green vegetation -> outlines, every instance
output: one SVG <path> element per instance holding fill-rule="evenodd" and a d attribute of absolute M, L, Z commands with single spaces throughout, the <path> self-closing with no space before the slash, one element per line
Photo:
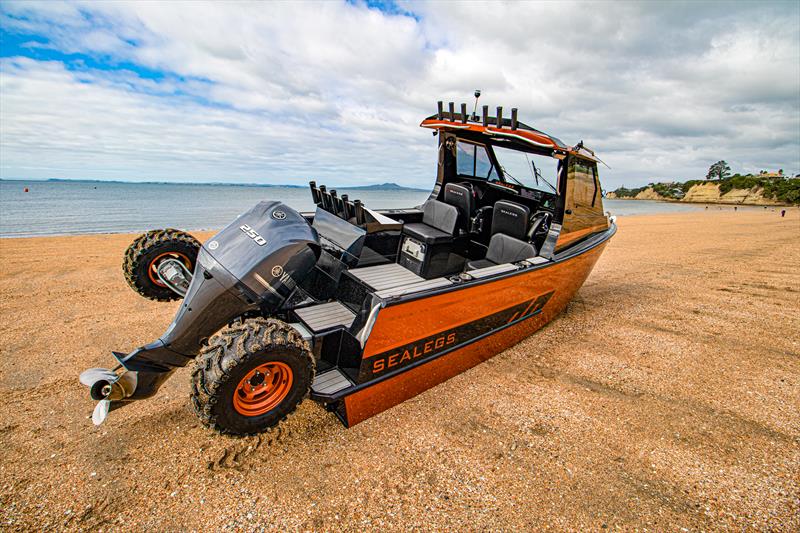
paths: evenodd
<path fill-rule="evenodd" d="M 666 199 L 681 200 L 693 186 L 705 183 L 713 183 L 719 186 L 720 194 L 725 194 L 734 189 L 745 190 L 756 188 L 761 188 L 764 197 L 770 199 L 789 204 L 800 204 L 800 178 L 783 178 L 767 177 L 763 175 L 744 175 L 736 174 L 719 179 L 709 180 L 690 180 L 683 182 L 661 182 L 651 183 L 646 186 L 630 189 L 623 186 L 612 192 L 619 198 L 632 198 L 646 189 L 651 188 L 658 194 Z"/>
<path fill-rule="evenodd" d="M 764 195 L 771 198 L 774 198 L 780 201 L 792 204 L 800 204 L 800 178 L 790 178 L 792 179 L 768 180 L 764 187 Z"/>
<path fill-rule="evenodd" d="M 619 198 L 632 198 L 636 196 L 640 192 L 646 189 L 648 187 L 642 187 L 631 189 L 626 188 L 623 186 L 612 192 Z"/>
<path fill-rule="evenodd" d="M 743 175 L 736 174 L 726 179 L 715 181 L 718 183 L 721 194 L 725 194 L 733 189 L 751 189 L 754 187 L 759 186 L 763 187 L 765 183 L 771 180 L 764 179 L 757 176 L 749 175 Z"/>

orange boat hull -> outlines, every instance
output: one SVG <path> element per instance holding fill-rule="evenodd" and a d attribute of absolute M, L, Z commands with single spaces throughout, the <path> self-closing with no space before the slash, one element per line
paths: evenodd
<path fill-rule="evenodd" d="M 529 272 L 521 272 L 501 279 L 432 296 L 388 306 L 380 311 L 364 350 L 361 373 L 367 379 L 381 379 L 374 384 L 345 396 L 339 406 L 338 414 L 349 427 L 396 405 L 490 358 L 526 338 L 557 316 L 574 296 L 590 273 L 608 241 L 607 240 L 581 254 Z"/>

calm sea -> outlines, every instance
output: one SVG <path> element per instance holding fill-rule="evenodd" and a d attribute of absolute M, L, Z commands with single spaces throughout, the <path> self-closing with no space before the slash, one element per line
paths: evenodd
<path fill-rule="evenodd" d="M 300 211 L 314 210 L 308 188 L 184 184 L 155 184 L 84 182 L 0 181 L 0 237 L 14 237 L 98 233 L 133 233 L 155 228 L 172 227 L 188 230 L 217 229 L 225 226 L 239 214 L 262 200 L 279 200 Z M 348 194 L 352 200 L 358 198 L 369 207 L 375 209 L 403 208 L 420 205 L 429 195 L 424 191 L 373 191 L 338 189 L 339 194 Z M 605 207 L 614 214 L 623 216 L 704 209 L 703 206 L 672 204 L 663 202 L 606 200 Z"/>

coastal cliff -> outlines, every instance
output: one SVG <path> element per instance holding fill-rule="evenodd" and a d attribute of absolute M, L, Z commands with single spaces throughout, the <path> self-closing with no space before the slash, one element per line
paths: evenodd
<path fill-rule="evenodd" d="M 733 180 L 717 181 L 705 181 L 695 180 L 683 183 L 657 183 L 634 189 L 619 188 L 606 194 L 606 198 L 612 199 L 649 200 L 691 203 L 702 203 L 740 205 L 786 206 L 800 203 L 800 179 L 787 179 L 780 182 L 770 182 L 738 180 L 740 184 Z"/>
<path fill-rule="evenodd" d="M 781 202 L 771 198 L 767 198 L 764 194 L 764 189 L 760 187 L 755 187 L 748 189 L 733 189 L 723 194 L 720 190 L 719 185 L 714 183 L 703 183 L 691 187 L 680 201 L 684 202 L 701 203 L 737 204 L 748 205 L 785 205 L 785 202 Z"/>

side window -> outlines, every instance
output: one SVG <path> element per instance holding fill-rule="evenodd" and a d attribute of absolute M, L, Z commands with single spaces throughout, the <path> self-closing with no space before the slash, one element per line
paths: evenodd
<path fill-rule="evenodd" d="M 492 163 L 484 146 L 470 143 L 463 141 L 458 141 L 456 157 L 457 159 L 457 171 L 459 175 L 474 177 L 482 179 L 498 180 L 499 177 Z"/>
<path fill-rule="evenodd" d="M 596 167 L 593 163 L 575 158 L 570 166 L 569 170 L 571 174 L 570 178 L 573 180 L 573 201 L 577 204 L 585 206 L 594 206 L 598 192 L 597 190 Z"/>
<path fill-rule="evenodd" d="M 475 162 L 475 157 L 476 145 L 465 143 L 460 140 L 457 144 L 457 153 L 456 157 L 457 161 L 457 171 L 459 175 L 474 176 Z"/>

